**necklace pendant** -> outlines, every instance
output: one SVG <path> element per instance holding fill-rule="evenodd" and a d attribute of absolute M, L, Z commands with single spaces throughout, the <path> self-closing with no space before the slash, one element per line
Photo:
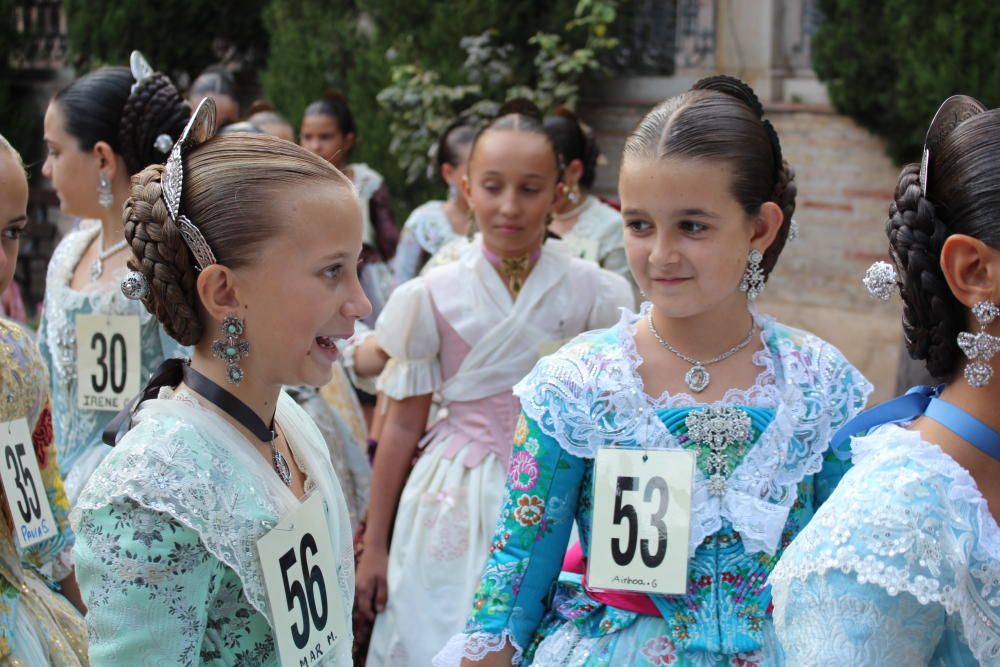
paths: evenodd
<path fill-rule="evenodd" d="M 290 485 L 291 477 L 291 472 L 288 464 L 284 456 L 272 445 L 272 455 L 274 468 L 279 477 L 286 486 Z"/>
<path fill-rule="evenodd" d="M 700 393 L 707 387 L 710 381 L 710 375 L 707 369 L 699 363 L 695 365 L 685 374 L 684 379 L 688 387 L 695 393 Z"/>
<path fill-rule="evenodd" d="M 103 268 L 102 261 L 99 256 L 92 264 L 90 268 L 90 278 L 91 282 L 95 282 L 100 279 L 103 272 Z"/>
<path fill-rule="evenodd" d="M 728 482 L 726 476 L 718 472 L 710 476 L 707 483 L 707 487 L 710 494 L 715 497 L 721 497 L 725 495 L 728 487 Z"/>

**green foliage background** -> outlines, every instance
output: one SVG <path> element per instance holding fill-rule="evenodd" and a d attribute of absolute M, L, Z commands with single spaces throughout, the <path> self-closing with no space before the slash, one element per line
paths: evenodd
<path fill-rule="evenodd" d="M 824 19 L 812 42 L 814 70 L 827 86 L 835 107 L 887 141 L 889 154 L 899 163 L 919 160 L 925 133 L 932 116 L 942 101 L 952 94 L 961 93 L 972 95 L 991 108 L 1000 105 L 1000 72 L 996 60 L 996 46 L 1000 41 L 1000 3 L 977 0 L 955 0 L 951 2 L 932 0 L 819 0 Z"/>

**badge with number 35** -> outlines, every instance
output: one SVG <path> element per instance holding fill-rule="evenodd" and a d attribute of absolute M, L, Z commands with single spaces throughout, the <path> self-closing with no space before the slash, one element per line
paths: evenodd
<path fill-rule="evenodd" d="M 0 423 L 0 477 L 18 546 L 22 550 L 52 537 L 58 532 L 45 490 L 26 418 L 22 418 L 11 422 Z"/>

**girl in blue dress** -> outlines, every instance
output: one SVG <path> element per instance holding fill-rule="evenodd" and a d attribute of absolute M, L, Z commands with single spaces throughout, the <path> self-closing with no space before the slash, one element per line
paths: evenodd
<path fill-rule="evenodd" d="M 829 451 L 830 434 L 862 408 L 872 387 L 833 346 L 808 333 L 787 327 L 756 311 L 752 304 L 774 266 L 788 234 L 796 193 L 792 169 L 782 159 L 779 141 L 749 86 L 728 77 L 712 77 L 651 110 L 626 142 L 620 179 L 627 259 L 646 301 L 638 314 L 625 312 L 616 326 L 583 334 L 541 362 L 514 388 L 522 404 L 507 481 L 505 500 L 465 632 L 453 638 L 436 658 L 436 665 L 781 665 L 784 661 L 771 621 L 768 576 L 787 544 L 805 526 L 847 467 Z M 611 550 L 595 536 L 613 531 L 612 547 L 628 542 L 626 522 L 599 524 L 598 507 L 616 503 L 616 493 L 601 486 L 607 452 L 689 462 L 690 507 L 680 514 L 680 552 L 664 565 L 678 569 L 681 594 L 645 593 L 589 585 L 597 564 L 608 564 Z M 618 492 L 619 510 L 638 528 L 663 519 L 661 497 L 644 486 L 639 493 Z M 561 568 L 574 520 L 579 531 L 583 561 Z M 644 560 L 660 550 L 641 540 Z M 626 566 L 621 580 L 636 581 Z M 636 548 L 623 562 L 637 563 Z"/>
<path fill-rule="evenodd" d="M 928 132 L 923 162 L 902 168 L 886 226 L 892 262 L 873 265 L 864 282 L 884 299 L 898 290 L 904 303 L 903 324 L 909 355 L 925 361 L 928 372 L 945 383 L 936 389 L 921 387 L 866 414 L 843 429 L 845 435 L 863 433 L 851 441 L 854 466 L 812 522 L 792 544 L 773 574 L 776 628 L 790 664 L 890 666 L 947 665 L 1000 665 L 1000 531 L 994 516 L 1000 504 L 1000 382 L 994 376 L 992 359 L 1000 349 L 1000 110 L 987 109 L 971 98 L 957 95 L 943 103 Z"/>

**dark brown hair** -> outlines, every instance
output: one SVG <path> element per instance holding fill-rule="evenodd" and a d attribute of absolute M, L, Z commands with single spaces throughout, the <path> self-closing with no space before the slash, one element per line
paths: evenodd
<path fill-rule="evenodd" d="M 756 215 L 764 202 L 774 202 L 781 208 L 784 218 L 775 240 L 764 253 L 762 268 L 766 278 L 773 269 L 787 239 L 795 206 L 796 188 L 794 171 L 783 158 L 777 134 L 769 121 L 763 119 L 763 108 L 752 89 L 745 83 L 731 77 L 715 76 L 699 81 L 690 91 L 666 100 L 647 114 L 624 144 L 623 160 L 638 158 L 657 160 L 674 157 L 696 158 L 725 161 L 731 165 L 733 174 L 731 193 L 749 215 Z"/>
<path fill-rule="evenodd" d="M 546 131 L 542 115 L 538 108 L 531 102 L 525 99 L 518 98 L 509 101 L 502 106 L 495 117 L 484 125 L 476 134 L 472 142 L 469 155 L 469 162 L 471 163 L 476 146 L 483 135 L 491 131 L 504 131 L 523 132 L 540 135 L 544 138 L 551 148 L 554 161 L 556 166 L 557 182 L 562 180 L 562 172 L 563 166 L 556 146 L 552 138 Z"/>
<path fill-rule="evenodd" d="M 324 182 L 353 191 L 353 186 L 347 178 L 323 159 L 294 144 L 268 135 L 232 134 L 216 137 L 193 149 L 183 160 L 183 185 L 180 209 L 201 232 L 220 264 L 232 268 L 247 265 L 260 256 L 259 247 L 269 238 L 280 232 L 280 216 L 274 203 L 283 193 L 296 186 Z M 162 195 L 161 181 L 164 169 L 161 165 L 152 165 L 133 178 L 130 196 L 124 208 L 124 232 L 133 254 L 128 266 L 144 274 L 150 285 L 149 295 L 142 302 L 156 316 L 170 335 L 185 346 L 197 343 L 203 335 L 203 325 L 199 316 L 196 285 L 197 271 L 193 256 L 169 214 Z"/>
<path fill-rule="evenodd" d="M 892 257 L 897 267 L 904 306 L 903 325 L 908 352 L 915 359 L 923 359 L 930 374 L 938 378 L 949 378 L 959 365 L 962 356 L 955 339 L 966 323 L 967 310 L 951 292 L 940 265 L 940 256 L 945 241 L 951 234 L 963 234 L 976 238 L 994 248 L 1000 248 L 1000 110 L 990 110 L 963 121 L 940 142 L 933 154 L 926 193 L 921 189 L 919 177 L 920 164 L 908 164 L 901 171 L 886 226 Z"/>

